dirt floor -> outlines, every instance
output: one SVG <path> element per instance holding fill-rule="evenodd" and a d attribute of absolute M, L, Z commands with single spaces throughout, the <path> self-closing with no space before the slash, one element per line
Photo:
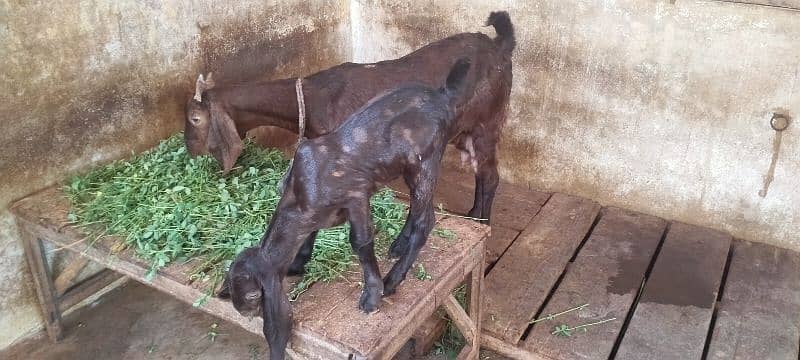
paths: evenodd
<path fill-rule="evenodd" d="M 263 337 L 247 332 L 238 327 L 219 320 L 173 298 L 135 282 L 129 282 L 107 294 L 91 305 L 72 314 L 65 319 L 66 337 L 61 343 L 53 344 L 43 334 L 15 345 L 0 353 L 0 359 L 12 360 L 35 359 L 47 360 L 64 359 L 76 360 L 83 359 L 242 359 L 252 359 L 263 358 L 265 347 Z"/>
<path fill-rule="evenodd" d="M 66 338 L 58 344 L 51 343 L 44 333 L 26 340 L 0 352 L 0 360 L 41 360 L 152 359 L 189 360 L 262 359 L 266 358 L 263 337 L 245 331 L 237 326 L 217 319 L 171 297 L 136 282 L 130 281 L 119 288 L 111 291 L 89 306 L 69 315 L 65 319 Z M 444 360 L 444 356 L 428 355 L 424 360 Z M 502 359 L 487 352 L 482 355 L 482 359 Z M 412 359 L 406 352 L 398 355 L 398 359 Z"/>

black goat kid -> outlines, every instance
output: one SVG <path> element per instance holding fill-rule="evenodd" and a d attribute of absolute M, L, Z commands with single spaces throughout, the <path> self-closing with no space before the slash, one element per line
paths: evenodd
<path fill-rule="evenodd" d="M 350 243 L 362 266 L 365 284 L 358 307 L 367 314 L 376 311 L 382 297 L 393 294 L 416 259 L 434 224 L 433 194 L 446 144 L 455 133 L 454 112 L 458 95 L 463 89 L 470 62 L 461 58 L 452 68 L 443 88 L 435 89 L 421 85 L 408 85 L 378 96 L 355 113 L 332 133 L 302 143 L 297 149 L 283 195 L 258 248 L 245 249 L 231 265 L 221 296 L 230 295 L 235 308 L 244 315 L 257 315 L 260 310 L 264 323 L 264 334 L 270 346 L 271 360 L 283 359 L 291 330 L 291 311 L 282 281 L 291 268 L 301 268 L 310 257 L 317 230 L 350 221 Z M 410 209 L 403 231 L 392 245 L 392 252 L 399 257 L 385 279 L 381 278 L 374 250 L 373 231 L 369 200 L 379 185 L 399 177 L 403 177 L 411 191 Z"/>

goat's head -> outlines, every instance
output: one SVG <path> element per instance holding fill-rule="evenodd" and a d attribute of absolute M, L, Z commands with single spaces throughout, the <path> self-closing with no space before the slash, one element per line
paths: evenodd
<path fill-rule="evenodd" d="M 230 298 L 235 308 L 240 314 L 250 317 L 261 315 L 264 294 L 262 280 L 264 267 L 266 266 L 265 258 L 261 255 L 259 247 L 252 247 L 244 250 L 239 254 L 231 265 L 227 275 L 220 291 L 217 297 L 224 298 Z"/>
<path fill-rule="evenodd" d="M 186 146 L 190 155 L 195 156 L 211 153 L 222 167 L 224 172 L 228 172 L 233 166 L 243 147 L 242 142 L 233 120 L 218 101 L 214 100 L 207 91 L 214 88 L 214 83 L 211 72 L 205 79 L 202 74 L 198 77 L 194 94 L 187 102 L 185 110 L 185 129 L 184 134 Z"/>

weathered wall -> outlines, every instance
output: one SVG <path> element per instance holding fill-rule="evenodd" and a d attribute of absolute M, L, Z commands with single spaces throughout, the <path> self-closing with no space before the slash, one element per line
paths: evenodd
<path fill-rule="evenodd" d="M 33 191 L 54 183 L 79 170 L 144 149 L 182 128 L 182 109 L 199 71 L 215 71 L 218 79 L 233 81 L 257 77 L 273 77 L 305 74 L 348 60 L 351 56 L 348 3 L 344 1 L 205 1 L 67 1 L 54 2 L 0 1 L 0 97 L 0 112 L 3 116 L 0 137 L 3 149 L 0 155 L 0 318 L 0 349 L 39 325 L 39 315 L 26 264 L 13 220 L 6 209 L 10 202 Z"/>
<path fill-rule="evenodd" d="M 453 0 L 416 2 L 412 5 L 383 1 L 351 1 L 355 61 L 369 62 L 402 54 L 439 38 L 462 31 L 483 31 L 493 36 L 493 29 L 481 27 L 491 9 L 508 9 L 517 29 L 518 47 L 514 57 L 514 83 L 510 116 L 501 147 L 502 177 L 538 188 L 581 195 L 609 204 L 728 231 L 735 236 L 800 250 L 800 123 L 796 122 L 783 134 L 774 179 L 765 198 L 758 196 L 772 157 L 774 133 L 768 122 L 773 111 L 785 111 L 796 119 L 800 116 L 800 11 L 742 4 L 681 0 L 612 0 L 474 1 L 467 3 Z"/>

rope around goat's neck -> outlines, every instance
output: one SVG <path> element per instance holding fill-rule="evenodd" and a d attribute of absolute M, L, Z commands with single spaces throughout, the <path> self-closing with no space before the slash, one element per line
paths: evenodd
<path fill-rule="evenodd" d="M 302 141 L 306 139 L 305 134 L 305 109 L 303 89 L 302 81 L 303 81 L 301 77 L 298 77 L 295 85 L 297 98 L 298 108 L 298 140 L 297 145 L 299 145 Z"/>

